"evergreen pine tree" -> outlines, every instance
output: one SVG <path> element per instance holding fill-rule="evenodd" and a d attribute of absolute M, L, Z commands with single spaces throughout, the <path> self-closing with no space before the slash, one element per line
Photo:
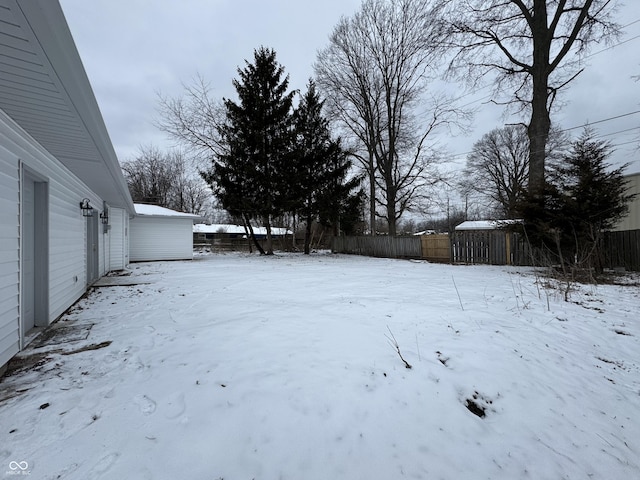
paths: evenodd
<path fill-rule="evenodd" d="M 571 149 L 553 173 L 545 191 L 543 208 L 529 209 L 527 222 L 538 241 L 548 252 L 554 252 L 561 264 L 593 268 L 597 274 L 602 272 L 602 261 L 600 248 L 604 232 L 612 228 L 628 211 L 628 202 L 634 197 L 626 192 L 626 182 L 622 173 L 627 165 L 614 169 L 606 162 L 612 151 L 609 142 L 596 140 L 594 131 L 588 128 L 573 144 Z"/>
<path fill-rule="evenodd" d="M 306 226 L 304 248 L 304 253 L 309 255 L 312 223 L 318 218 L 325 223 L 332 223 L 336 228 L 341 214 L 347 211 L 346 207 L 358 206 L 358 195 L 353 195 L 353 190 L 358 186 L 360 179 L 356 178 L 346 181 L 351 165 L 339 139 L 333 140 L 330 133 L 329 123 L 322 113 L 323 104 L 314 82 L 310 80 L 294 116 L 296 139 L 296 158 L 290 184 L 295 186 L 292 196 L 298 212 Z"/>
<path fill-rule="evenodd" d="M 238 96 L 238 103 L 225 98 L 226 123 L 219 131 L 227 151 L 215 159 L 213 169 L 203 175 L 212 186 L 223 207 L 233 214 L 242 216 L 247 223 L 250 219 L 259 219 L 267 230 L 266 253 L 273 254 L 271 220 L 283 212 L 289 199 L 290 187 L 287 173 L 290 169 L 292 142 L 292 100 L 295 92 L 288 92 L 288 76 L 283 78 L 284 68 L 277 62 L 275 51 L 262 47 L 254 51 L 254 63 L 246 62 L 245 69 L 238 69 L 239 78 L 232 81 Z"/>

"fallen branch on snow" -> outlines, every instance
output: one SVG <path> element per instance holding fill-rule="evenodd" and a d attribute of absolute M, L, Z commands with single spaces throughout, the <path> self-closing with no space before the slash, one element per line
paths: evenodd
<path fill-rule="evenodd" d="M 406 369 L 411 369 L 412 367 L 403 357 L 400 350 L 399 345 L 395 337 L 389 327 L 387 325 L 387 329 L 388 329 L 391 336 L 391 337 L 385 334 L 385 336 L 389 341 L 390 345 L 396 350 L 400 358 L 403 362 L 405 365 Z"/>

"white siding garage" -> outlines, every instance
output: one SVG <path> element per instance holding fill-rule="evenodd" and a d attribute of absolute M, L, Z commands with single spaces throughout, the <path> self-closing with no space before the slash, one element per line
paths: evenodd
<path fill-rule="evenodd" d="M 139 261 L 184 260 L 193 258 L 193 226 L 194 220 L 201 221 L 201 217 L 195 215 L 178 212 L 158 206 L 135 204 L 136 215 L 130 222 L 130 260 L 134 262 Z"/>
<path fill-rule="evenodd" d="M 0 80 L 0 374 L 8 360 L 31 340 L 39 327 L 45 327 L 54 321 L 80 297 L 95 280 L 113 268 L 124 268 L 128 262 L 127 229 L 129 219 L 135 211 L 125 180 L 59 3 L 55 0 L 0 0 Z"/>

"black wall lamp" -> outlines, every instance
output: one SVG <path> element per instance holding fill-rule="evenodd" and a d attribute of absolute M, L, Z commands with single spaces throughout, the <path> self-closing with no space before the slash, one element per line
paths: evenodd
<path fill-rule="evenodd" d="M 101 220 L 101 223 L 107 225 L 109 222 L 109 217 L 108 210 L 104 210 L 99 216 Z"/>
<path fill-rule="evenodd" d="M 80 203 L 80 207 L 82 211 L 82 216 L 87 217 L 93 216 L 93 210 L 94 210 L 90 203 L 90 201 L 88 198 L 84 198 Z"/>

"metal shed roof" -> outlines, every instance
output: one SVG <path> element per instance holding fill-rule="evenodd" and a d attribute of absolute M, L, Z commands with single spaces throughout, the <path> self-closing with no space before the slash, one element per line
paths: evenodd
<path fill-rule="evenodd" d="M 494 230 L 507 227 L 506 226 L 520 223 L 524 222 L 522 220 L 514 219 L 507 219 L 503 220 L 489 220 L 467 221 L 464 222 L 455 227 L 455 231 L 482 230 Z"/>

